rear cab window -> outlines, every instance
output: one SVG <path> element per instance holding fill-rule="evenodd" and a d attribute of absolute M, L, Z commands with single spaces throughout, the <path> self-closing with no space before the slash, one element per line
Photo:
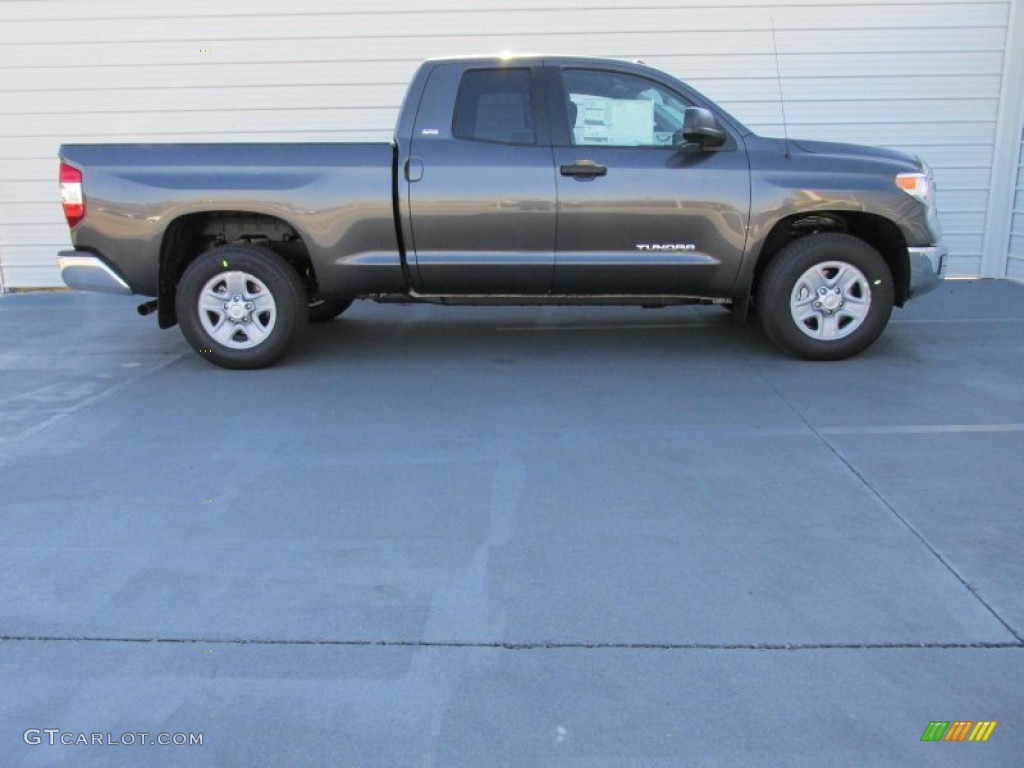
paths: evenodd
<path fill-rule="evenodd" d="M 533 145 L 537 143 L 537 135 L 532 92 L 532 70 L 525 68 L 471 69 L 464 73 L 460 84 L 453 117 L 452 135 L 457 138 L 475 141 L 520 145 Z"/>

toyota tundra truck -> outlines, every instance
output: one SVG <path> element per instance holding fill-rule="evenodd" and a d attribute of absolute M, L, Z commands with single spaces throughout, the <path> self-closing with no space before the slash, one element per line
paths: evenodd
<path fill-rule="evenodd" d="M 798 358 L 840 360 L 862 352 L 882 334 L 893 308 L 938 286 L 945 264 L 931 171 L 919 158 L 902 152 L 854 145 L 761 137 L 696 90 L 665 73 L 638 63 L 575 57 L 476 57 L 426 61 L 418 70 L 404 99 L 392 143 L 324 143 L 65 145 L 59 149 L 61 195 L 73 247 L 57 256 L 62 279 L 70 288 L 148 296 L 139 313 L 156 312 L 161 329 L 178 324 L 192 349 L 214 364 L 239 370 L 267 366 L 282 357 L 309 322 L 331 321 L 358 299 L 462 305 L 616 304 L 655 307 L 693 303 L 724 305 L 740 322 L 754 312 L 770 340 Z"/>

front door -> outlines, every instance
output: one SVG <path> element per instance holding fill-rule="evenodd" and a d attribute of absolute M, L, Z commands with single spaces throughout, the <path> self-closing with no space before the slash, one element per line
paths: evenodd
<path fill-rule="evenodd" d="M 744 251 L 749 211 L 750 179 L 747 158 L 740 138 L 731 136 L 724 147 L 710 151 L 682 142 L 681 131 L 687 99 L 661 84 L 639 76 L 607 70 L 567 68 L 562 71 L 562 100 L 567 117 L 568 137 L 554 148 L 558 196 L 557 248 L 553 292 L 563 294 L 623 294 L 725 296 L 732 285 Z"/>

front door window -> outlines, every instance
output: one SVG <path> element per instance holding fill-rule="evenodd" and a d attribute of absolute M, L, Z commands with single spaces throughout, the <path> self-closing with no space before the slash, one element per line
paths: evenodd
<path fill-rule="evenodd" d="M 564 88 L 567 94 L 572 142 L 574 146 L 671 147 L 682 143 L 681 134 L 687 103 L 678 95 L 646 79 L 618 73 L 582 70 L 566 70 L 563 77 Z"/>

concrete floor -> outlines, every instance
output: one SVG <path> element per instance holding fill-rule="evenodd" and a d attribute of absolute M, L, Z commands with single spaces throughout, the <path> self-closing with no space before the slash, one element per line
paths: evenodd
<path fill-rule="evenodd" d="M 955 282 L 897 312 L 883 339 L 858 359 L 829 365 L 793 361 L 772 348 L 754 324 L 738 329 L 719 308 L 451 308 L 358 304 L 336 323 L 313 328 L 283 365 L 260 372 L 224 372 L 191 353 L 180 335 L 135 316 L 133 299 L 66 293 L 0 296 L 0 765 L 381 766 L 1020 766 L 1024 744 L 1024 285 Z M 61 745 L 59 736 L 140 734 L 203 733 L 203 746 Z M 996 720 L 987 743 L 921 743 L 931 720 Z M 58 729 L 57 744 L 25 744 L 25 730 Z"/>

